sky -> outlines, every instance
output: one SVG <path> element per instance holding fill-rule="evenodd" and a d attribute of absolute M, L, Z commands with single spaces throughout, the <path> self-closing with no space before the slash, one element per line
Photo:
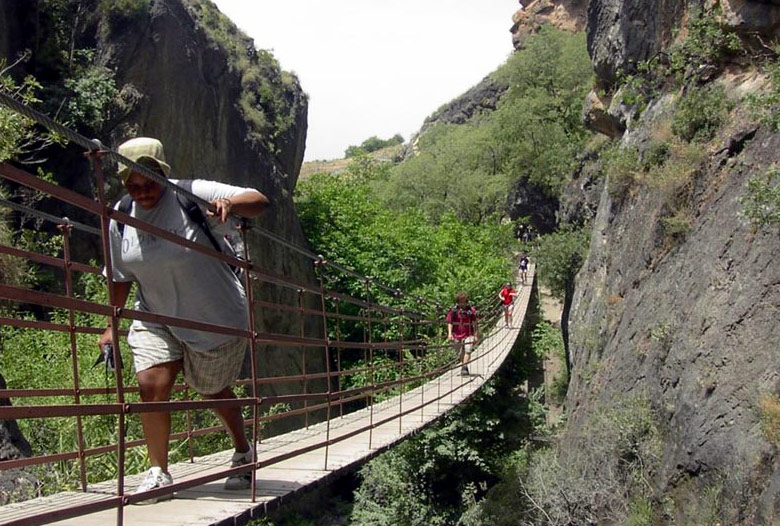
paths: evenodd
<path fill-rule="evenodd" d="M 520 7 L 517 0 L 213 0 L 220 10 L 254 41 L 257 48 L 271 50 L 283 69 L 295 73 L 309 98 L 308 127 L 305 161 L 342 158 L 347 147 L 360 144 L 371 136 L 387 139 L 399 133 L 407 140 L 422 126 L 424 119 L 441 106 L 468 90 L 503 63 L 512 51 L 511 33 L 512 15 Z"/>

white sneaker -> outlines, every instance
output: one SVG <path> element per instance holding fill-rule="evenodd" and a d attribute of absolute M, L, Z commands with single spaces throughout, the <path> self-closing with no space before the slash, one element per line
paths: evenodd
<path fill-rule="evenodd" d="M 253 471 L 250 467 L 247 471 L 232 475 L 227 478 L 224 484 L 224 490 L 242 490 L 250 488 L 253 475 Z M 231 462 L 231 468 L 233 468 L 252 463 L 253 450 L 251 446 L 247 452 L 242 453 L 238 452 L 234 452 Z"/>
<path fill-rule="evenodd" d="M 134 494 L 138 494 L 173 484 L 172 476 L 168 473 L 163 472 L 161 468 L 157 466 L 153 466 L 148 471 L 144 480 L 141 484 L 135 491 Z M 173 493 L 144 500 L 137 503 L 140 504 L 151 504 L 165 500 L 169 500 L 173 498 Z"/>

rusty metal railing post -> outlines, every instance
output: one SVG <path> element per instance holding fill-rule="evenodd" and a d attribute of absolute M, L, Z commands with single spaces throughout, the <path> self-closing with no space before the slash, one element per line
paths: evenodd
<path fill-rule="evenodd" d="M 315 262 L 315 267 L 317 271 L 318 275 L 320 291 L 323 329 L 323 333 L 326 368 L 327 388 L 327 410 L 326 439 L 324 469 L 327 472 L 330 436 L 330 427 L 332 400 L 331 401 L 332 394 L 330 370 L 330 340 L 328 334 L 326 299 L 325 300 L 326 293 L 324 276 L 326 259 L 320 254 Z"/>
<path fill-rule="evenodd" d="M 194 463 L 194 441 L 192 421 L 192 414 L 191 410 L 187 409 L 185 413 L 186 421 L 186 433 L 188 445 L 188 452 L 190 463 Z M 185 385 L 185 388 L 183 394 L 184 399 L 188 401 L 190 400 L 190 396 L 189 385 Z"/>
<path fill-rule="evenodd" d="M 75 316 L 74 310 L 72 306 L 68 308 L 69 324 L 68 328 L 72 366 L 74 403 L 80 406 L 80 386 L 78 360 L 78 350 L 76 337 Z M 63 255 L 65 264 L 64 269 L 66 294 L 69 299 L 74 297 L 71 253 L 70 244 L 71 224 L 66 224 L 57 225 L 62 233 Z M 79 414 L 76 419 L 78 458 L 82 491 L 87 492 L 87 481 L 85 459 L 85 449 L 82 418 Z"/>
<path fill-rule="evenodd" d="M 105 190 L 105 179 L 102 168 L 102 152 L 98 150 L 93 150 L 85 154 L 91 162 L 96 181 L 97 197 L 100 207 L 101 238 L 107 282 L 109 303 L 113 308 L 110 324 L 112 336 L 115 368 L 116 395 L 120 408 L 118 416 L 117 468 L 117 492 L 119 497 L 124 497 L 124 480 L 126 409 L 124 401 L 124 394 L 119 339 L 119 320 L 124 305 L 117 305 L 116 291 L 113 279 L 113 265 L 111 257 L 110 228 L 110 216 L 113 211 L 106 201 Z M 117 511 L 117 526 L 123 526 L 123 508 L 127 504 L 126 499 L 122 498 Z"/>
<path fill-rule="evenodd" d="M 340 346 L 336 347 L 337 355 L 337 389 L 339 393 L 339 417 L 343 417 L 343 409 L 344 403 L 342 394 L 342 379 L 341 354 L 342 348 Z M 336 315 L 336 327 L 335 332 L 336 338 L 336 342 L 341 342 L 341 336 L 340 327 L 341 323 L 340 314 L 340 301 L 337 297 L 335 301 Z"/>
<path fill-rule="evenodd" d="M 301 345 L 301 359 L 303 379 L 303 394 L 308 394 L 308 384 L 306 360 L 306 347 Z M 304 328 L 303 289 L 297 289 L 298 297 L 298 308 L 300 324 L 300 336 L 305 337 Z M 303 403 L 304 409 L 305 428 L 309 428 L 310 423 L 308 405 L 308 400 L 304 399 Z"/>
<path fill-rule="evenodd" d="M 398 422 L 399 436 L 402 432 L 403 402 L 403 397 L 405 393 L 406 387 L 404 379 L 404 341 L 405 319 L 405 310 L 401 306 L 400 313 L 399 336 L 399 347 L 398 351 L 399 363 L 400 386 L 399 399 L 399 424 Z M 395 296 L 397 301 L 400 301 L 400 291 L 395 291 Z"/>
<path fill-rule="evenodd" d="M 370 290 L 371 279 L 366 277 L 365 281 L 367 312 L 367 331 L 364 330 L 364 343 L 368 343 L 368 349 L 370 373 L 370 384 L 371 388 L 369 402 L 370 406 L 369 411 L 369 451 L 372 447 L 374 407 L 375 401 L 375 389 L 376 383 L 374 361 L 374 350 L 372 332 L 372 306 Z"/>
<path fill-rule="evenodd" d="M 442 311 L 441 306 L 437 304 L 436 309 L 436 317 L 434 335 L 434 342 L 439 342 L 442 340 L 441 335 L 441 329 Z M 439 374 L 437 380 L 437 414 L 440 414 L 441 410 L 440 404 L 441 402 L 441 383 L 443 374 Z M 438 368 L 441 362 L 441 358 L 437 356 L 436 362 Z M 437 351 L 441 353 L 441 350 Z"/>
<path fill-rule="evenodd" d="M 254 292 L 252 286 L 253 279 L 251 273 L 252 266 L 249 251 L 247 234 L 249 229 L 248 221 L 242 220 L 239 227 L 243 248 L 243 258 L 248 267 L 244 273 L 244 284 L 247 306 L 248 326 L 250 334 L 249 343 L 251 375 L 253 405 L 252 410 L 253 423 L 252 438 L 252 459 L 253 467 L 251 481 L 251 499 L 253 503 L 257 501 L 256 467 L 258 454 L 257 447 L 260 443 L 259 414 L 260 400 L 258 394 L 257 369 L 256 342 L 258 335 L 254 310 Z M 244 425 L 242 412 L 242 426 Z"/>
<path fill-rule="evenodd" d="M 419 366 L 418 369 L 422 372 L 428 373 L 428 365 L 427 346 L 420 348 L 417 354 L 418 365 L 421 361 L 424 366 Z M 420 385 L 420 393 L 421 397 L 420 404 L 420 422 L 424 423 L 425 403 L 425 387 L 427 380 Z M 424 318 L 419 320 L 412 325 L 414 329 L 413 340 L 416 342 L 415 345 L 421 345 L 422 340 L 420 337 L 420 325 L 424 320 Z M 424 311 L 422 298 L 418 298 L 418 311 L 423 314 Z"/>

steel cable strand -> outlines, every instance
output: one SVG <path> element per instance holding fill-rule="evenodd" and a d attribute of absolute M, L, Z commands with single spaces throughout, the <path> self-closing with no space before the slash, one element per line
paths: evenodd
<path fill-rule="evenodd" d="M 215 211 L 210 203 L 145 167 L 125 157 L 105 146 L 98 139 L 89 139 L 46 115 L 20 102 L 7 94 L 0 92 L 0 103 L 56 133 L 65 137 L 72 142 L 93 153 L 130 167 L 135 171 L 160 184 L 177 194 L 206 207 L 207 210 Z M 305 248 L 296 245 L 260 226 L 253 225 L 253 229 L 265 237 L 299 254 L 316 260 L 320 255 Z M 394 294 L 400 294 L 424 302 L 433 307 L 439 306 L 436 302 L 429 299 L 406 294 L 399 290 L 381 283 L 374 281 L 374 284 Z M 358 279 L 362 280 L 367 277 L 343 266 L 325 259 L 324 263 L 339 271 Z M 280 171 L 277 166 L 272 164 L 274 172 Z M 242 222 L 243 218 L 237 218 Z"/>

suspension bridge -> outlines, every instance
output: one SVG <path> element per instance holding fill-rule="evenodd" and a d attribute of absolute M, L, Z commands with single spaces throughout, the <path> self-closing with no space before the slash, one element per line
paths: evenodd
<path fill-rule="evenodd" d="M 0 473 L 56 473 L 64 489 L 0 507 L 0 524 L 13 526 L 48 524 L 199 524 L 239 525 L 272 512 L 293 499 L 344 474 L 438 420 L 478 391 L 498 370 L 514 346 L 524 320 L 534 280 L 533 265 L 514 305 L 511 324 L 506 327 L 498 300 L 479 306 L 480 339 L 469 364 L 470 374 L 464 377 L 450 342 L 446 342 L 445 308 L 424 298 L 408 296 L 257 227 L 242 226 L 236 234 L 243 239 L 244 257 L 235 257 L 185 239 L 114 209 L 105 191 L 104 161 L 121 162 L 175 192 L 208 207 L 206 203 L 164 178 L 1 94 L 0 102 L 81 146 L 91 161 L 94 195 L 87 196 L 54 184 L 10 164 L 0 163 L 0 178 L 36 192 L 91 219 L 80 223 L 4 199 L 0 206 L 58 226 L 62 248 L 54 256 L 23 247 L 0 244 L 0 254 L 52 269 L 61 282 L 60 292 L 43 292 L 19 285 L 0 284 L 0 300 L 60 315 L 36 319 L 15 314 L 19 309 L 0 315 L 0 325 L 34 334 L 60 334 L 68 344 L 69 378 L 60 378 L 57 385 L 29 387 L 17 385 L 0 390 L 0 399 L 12 400 L 14 405 L 0 405 L 0 421 L 32 419 L 44 426 L 72 426 L 72 439 L 63 441 L 58 451 L 34 452 L 34 456 L 0 461 Z M 80 298 L 76 285 L 80 275 L 102 280 L 103 268 L 73 259 L 71 245 L 75 235 L 97 238 L 106 274 L 111 277 L 108 230 L 111 219 L 243 269 L 248 302 L 246 330 L 113 306 L 113 281 L 103 280 L 109 303 Z M 119 366 L 104 387 L 88 380 L 97 336 L 103 332 L 106 318 L 115 332 L 114 362 L 129 363 L 121 322 L 139 320 L 247 338 L 249 358 L 246 377 L 237 382 L 238 399 L 195 400 L 186 384 L 176 385 L 171 402 L 141 402 L 132 372 Z M 138 429 L 139 413 L 170 410 L 175 421 L 170 440 L 179 445 L 180 461 L 168 466 L 175 483 L 139 496 L 133 493 L 143 477 L 137 465 L 146 444 Z M 200 441 L 218 441 L 225 429 L 202 416 L 217 407 L 241 407 L 254 445 L 252 486 L 244 491 L 224 491 L 222 480 L 246 468 L 229 468 L 232 449 L 201 455 Z M 252 242 L 257 238 L 279 245 L 312 263 L 312 279 L 304 280 L 273 272 L 252 258 Z M 274 353 L 297 357 L 297 374 L 280 374 L 270 366 Z M 298 319 L 297 331 L 275 332 L 268 313 Z M 134 506 L 143 499 L 173 494 L 174 499 L 145 506 Z M 114 475 L 108 480 L 95 480 L 98 466 Z M 99 428 L 112 430 L 101 438 L 88 431 Z"/>

